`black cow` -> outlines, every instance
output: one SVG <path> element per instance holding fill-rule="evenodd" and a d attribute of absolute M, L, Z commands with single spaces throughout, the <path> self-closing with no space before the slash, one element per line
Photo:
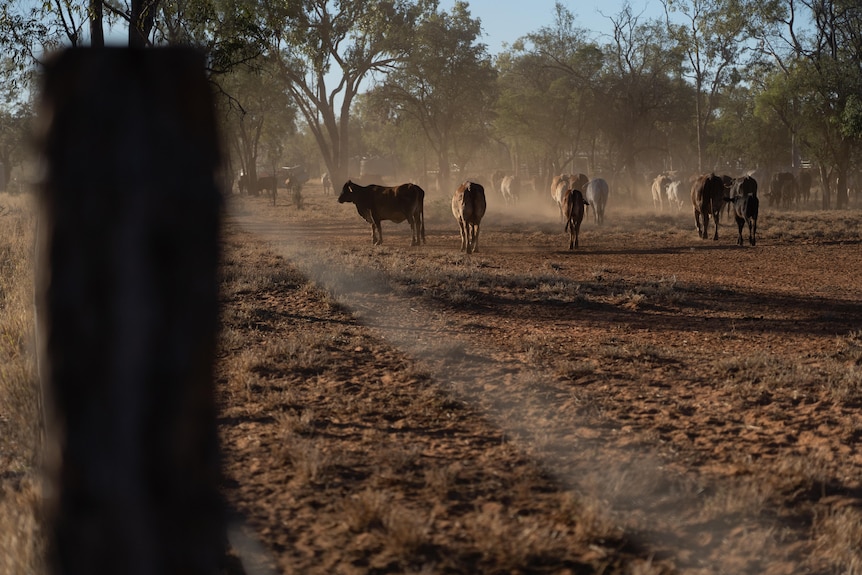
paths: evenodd
<path fill-rule="evenodd" d="M 267 191 L 273 205 L 276 205 L 277 190 L 278 186 L 276 176 L 264 176 L 258 178 L 256 184 L 256 190 L 258 193 L 262 191 Z"/>
<path fill-rule="evenodd" d="M 738 226 L 738 238 L 737 245 L 743 245 L 743 239 L 742 230 L 747 222 L 749 230 L 749 241 L 752 246 L 756 245 L 756 230 L 759 207 L 759 201 L 757 197 L 757 181 L 748 175 L 734 180 L 730 186 L 731 196 L 723 199 L 732 206 L 734 215 Z"/>
<path fill-rule="evenodd" d="M 348 180 L 344 185 L 338 200 L 339 203 L 353 202 L 358 212 L 372 227 L 372 241 L 374 245 L 382 245 L 382 235 L 381 220 L 388 220 L 399 223 L 406 219 L 410 223 L 412 235 L 412 245 L 416 246 L 425 243 L 424 212 L 424 190 L 416 184 L 408 183 L 393 187 L 389 187 L 373 184 L 364 187 Z"/>
<path fill-rule="evenodd" d="M 791 172 L 780 172 L 774 174 L 770 183 L 769 198 L 771 205 L 784 208 L 789 208 L 796 199 L 798 194 L 798 186 L 795 178 Z"/>
<path fill-rule="evenodd" d="M 564 210 L 566 221 L 565 231 L 569 233 L 570 242 L 569 245 L 569 250 L 579 247 L 579 229 L 584 217 L 586 205 L 590 205 L 584 198 L 580 190 L 576 189 L 570 189 L 565 192 L 562 203 L 562 209 Z"/>
<path fill-rule="evenodd" d="M 718 231 L 721 208 L 722 208 L 725 188 L 721 177 L 713 173 L 700 175 L 694 180 L 691 191 L 691 196 L 698 235 L 705 240 L 708 236 L 708 229 L 710 214 L 713 218 L 715 227 L 714 240 L 718 240 Z"/>
<path fill-rule="evenodd" d="M 271 196 L 274 198 L 276 193 L 277 187 L 276 178 L 273 176 L 266 176 L 258 177 L 253 186 L 251 183 L 251 178 L 246 174 L 241 174 L 238 179 L 237 184 L 240 192 L 252 195 L 257 195 L 264 190 L 269 191 Z"/>

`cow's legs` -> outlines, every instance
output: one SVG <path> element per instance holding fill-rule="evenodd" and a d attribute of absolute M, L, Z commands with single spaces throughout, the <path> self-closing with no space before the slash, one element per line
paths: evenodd
<path fill-rule="evenodd" d="M 373 245 L 382 245 L 382 227 L 380 221 L 376 220 L 376 219 L 372 221 L 372 237 Z"/>
<path fill-rule="evenodd" d="M 742 233 L 745 222 L 745 218 L 741 218 L 737 215 L 736 220 L 738 227 L 738 238 L 737 245 L 742 246 L 743 244 L 743 237 Z"/>
<path fill-rule="evenodd" d="M 461 242 L 460 251 L 465 252 L 467 251 L 467 234 L 466 225 L 463 219 L 459 218 L 458 222 L 459 224 L 459 231 Z"/>
<path fill-rule="evenodd" d="M 696 224 L 696 228 L 700 239 L 706 236 L 702 230 L 701 215 L 698 210 L 694 210 L 694 216 Z"/>
<path fill-rule="evenodd" d="M 411 246 L 415 246 L 419 245 L 418 225 L 417 225 L 415 213 L 409 217 L 409 222 L 411 229 Z"/>
<path fill-rule="evenodd" d="M 749 232 L 749 241 L 752 246 L 756 246 L 756 219 L 751 218 L 748 220 Z"/>
<path fill-rule="evenodd" d="M 713 217 L 715 230 L 713 240 L 718 240 L 719 222 L 720 210 L 717 212 L 713 212 Z"/>
<path fill-rule="evenodd" d="M 473 233 L 473 248 L 472 250 L 474 253 L 478 251 L 478 242 L 479 232 L 480 228 L 478 224 L 474 226 Z"/>

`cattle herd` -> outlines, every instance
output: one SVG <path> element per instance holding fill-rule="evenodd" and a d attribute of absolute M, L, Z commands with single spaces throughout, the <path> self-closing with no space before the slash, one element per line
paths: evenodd
<path fill-rule="evenodd" d="M 812 178 L 809 170 L 800 170 L 797 176 L 789 172 L 779 172 L 769 175 L 754 171 L 738 178 L 712 173 L 692 176 L 686 182 L 674 172 L 661 173 L 651 181 L 650 190 L 655 211 L 680 212 L 690 199 L 699 238 L 710 238 L 709 226 L 713 225 L 712 240 L 718 240 L 718 226 L 722 210 L 726 207 L 728 216 L 733 216 L 738 226 L 737 245 L 743 245 L 743 230 L 747 225 L 750 245 L 756 245 L 757 218 L 759 209 L 758 179 L 769 183 L 764 189 L 766 201 L 773 207 L 784 209 L 805 205 L 811 198 Z M 412 235 L 411 242 L 415 247 L 425 242 L 424 215 L 424 191 L 418 184 L 408 183 L 398 186 L 360 185 L 347 181 L 338 198 L 339 203 L 353 203 L 361 217 L 371 225 L 373 245 L 382 244 L 381 221 L 410 222 Z M 583 173 L 565 173 L 553 177 L 550 186 L 550 197 L 559 210 L 560 221 L 569 237 L 569 250 L 579 247 L 579 230 L 586 213 L 592 209 L 591 217 L 596 225 L 603 225 L 610 192 L 609 182 L 602 178 L 589 178 Z M 486 185 L 468 179 L 459 185 L 451 199 L 452 212 L 458 224 L 461 242 L 460 250 L 469 254 L 478 250 L 480 224 L 486 210 Z M 278 177 L 264 174 L 253 186 L 243 174 L 237 183 L 241 192 L 268 192 L 274 202 L 282 178 L 287 189 L 300 188 L 309 178 L 302 166 L 279 169 Z M 521 199 L 523 189 L 535 191 L 537 183 L 497 170 L 491 176 L 490 185 L 505 206 L 515 206 Z M 327 172 L 319 180 L 326 196 L 333 192 L 332 182 Z M 689 199 L 680 189 L 690 185 Z"/>
<path fill-rule="evenodd" d="M 748 225 L 750 245 L 755 246 L 759 206 L 757 181 L 750 175 L 734 178 L 709 173 L 691 178 L 691 204 L 699 237 L 708 239 L 711 219 L 714 227 L 711 239 L 718 240 L 718 225 L 723 206 L 727 205 L 738 226 L 738 245 L 743 245 L 743 228 Z M 373 245 L 382 245 L 382 221 L 409 222 L 411 229 L 411 245 L 418 246 L 425 243 L 424 208 L 425 192 L 418 184 L 406 183 L 398 186 L 360 185 L 347 180 L 338 198 L 338 203 L 353 203 L 359 215 L 371 225 Z M 559 208 L 560 218 L 569 239 L 569 251 L 579 247 L 579 230 L 588 208 L 592 209 L 594 222 L 598 225 L 604 224 L 604 215 L 610 192 L 608 182 L 602 178 L 589 179 L 584 173 L 555 175 L 550 186 L 551 198 Z M 485 186 L 467 179 L 457 187 L 451 199 L 451 210 L 458 224 L 460 236 L 460 250 L 469 254 L 478 251 L 480 224 L 486 210 Z M 681 181 L 667 173 L 655 177 L 651 187 L 655 209 L 661 211 L 666 206 L 680 211 L 684 203 L 679 192 Z M 494 174 L 492 180 L 504 203 L 511 205 L 519 199 L 517 177 Z M 771 183 L 769 197 L 775 202 L 784 197 L 785 189 L 798 190 L 795 180 L 792 187 L 783 180 L 782 174 L 776 174 Z M 328 176 L 323 176 L 322 183 L 328 182 Z"/>

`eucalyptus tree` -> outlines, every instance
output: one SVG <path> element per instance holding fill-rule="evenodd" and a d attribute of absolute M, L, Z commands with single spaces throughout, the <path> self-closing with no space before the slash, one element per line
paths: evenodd
<path fill-rule="evenodd" d="M 2 123 L 2 158 L 7 178 L 13 168 L 20 166 L 27 158 L 29 132 L 19 128 L 29 126 L 32 120 L 32 104 L 41 63 L 54 51 L 65 46 L 83 46 L 89 43 L 89 6 L 87 2 L 68 0 L 56 0 L 52 2 L 0 2 L 0 85 L 2 89 L 2 99 L 0 103 L 0 115 Z"/>
<path fill-rule="evenodd" d="M 325 0 L 278 0 L 261 2 L 259 12 L 271 33 L 267 49 L 287 81 L 287 95 L 293 102 L 313 135 L 333 181 L 343 180 L 347 175 L 350 152 L 350 127 L 351 105 L 373 72 L 389 72 L 401 63 L 414 46 L 414 32 L 416 24 L 436 8 L 436 0 L 387 0 L 376 2 L 361 0 L 343 0 L 336 2 Z"/>
<path fill-rule="evenodd" d="M 696 135 L 699 171 L 704 171 L 706 150 L 709 140 L 709 131 L 720 103 L 720 97 L 725 86 L 739 82 L 741 78 L 738 69 L 746 52 L 752 47 L 747 43 L 753 24 L 751 16 L 760 0 L 661 0 L 664 7 L 667 28 L 685 54 L 686 63 L 685 74 L 695 87 L 695 108 L 694 127 Z M 678 15 L 683 24 L 677 24 L 671 14 Z"/>
<path fill-rule="evenodd" d="M 735 162 L 737 169 L 735 174 L 761 167 L 770 172 L 786 165 L 791 159 L 793 140 L 791 131 L 788 127 L 786 109 L 782 106 L 767 105 L 765 94 L 747 82 L 733 87 L 726 91 L 722 101 L 720 113 L 713 125 L 714 137 L 709 149 L 714 156 L 728 158 Z M 761 181 L 757 183 L 764 189 L 769 183 Z"/>
<path fill-rule="evenodd" d="M 0 71 L 6 101 L 20 102 L 29 99 L 39 64 L 50 52 L 62 46 L 83 46 L 86 37 L 87 5 L 82 2 L 62 0 L 56 2 L 0 2 L 0 52 L 3 56 L 2 67 Z"/>
<path fill-rule="evenodd" d="M 480 20 L 471 18 L 466 2 L 456 1 L 450 12 L 436 11 L 420 22 L 416 29 L 415 44 L 410 54 L 399 67 L 388 74 L 384 82 L 372 91 L 371 96 L 379 104 L 385 102 L 396 116 L 405 116 L 413 120 L 420 128 L 436 159 L 439 189 L 448 189 L 453 158 L 464 167 L 488 138 L 489 117 L 487 111 L 492 107 L 496 88 L 496 75 L 485 45 L 477 41 L 481 34 Z"/>
<path fill-rule="evenodd" d="M 285 95 L 287 90 L 279 68 L 261 58 L 251 66 L 240 66 L 218 77 L 219 87 L 223 94 L 229 94 L 230 98 L 222 98 L 218 100 L 223 126 L 223 134 L 228 147 L 230 163 L 229 172 L 234 172 L 239 168 L 251 182 L 256 182 L 258 165 L 272 171 L 278 168 L 282 162 L 293 160 L 283 156 L 288 146 L 287 139 L 297 133 L 296 110 Z"/>
<path fill-rule="evenodd" d="M 832 183 L 837 183 L 836 206 L 847 206 L 848 176 L 854 161 L 858 161 L 862 142 L 862 18 L 862 8 L 856 0 L 780 0 L 772 13 L 766 15 L 760 45 L 762 49 L 776 65 L 760 86 L 759 101 L 777 111 L 792 110 L 793 114 L 786 119 L 804 151 L 816 160 L 821 178 L 823 209 L 830 208 Z"/>
<path fill-rule="evenodd" d="M 603 54 L 586 30 L 576 27 L 574 15 L 559 2 L 555 5 L 554 24 L 540 29 L 516 41 L 510 50 L 500 55 L 497 60 L 500 77 L 500 95 L 496 109 L 497 117 L 495 124 L 497 135 L 511 144 L 516 142 L 522 152 L 529 152 L 541 159 L 540 171 L 546 176 L 575 168 L 574 160 L 588 151 L 596 127 L 593 116 L 595 102 L 590 88 L 603 65 Z"/>
<path fill-rule="evenodd" d="M 683 55 L 660 20 L 642 21 L 632 10 L 630 4 L 625 4 L 619 13 L 610 19 L 613 26 L 611 42 L 604 46 L 605 64 L 599 79 L 591 85 L 597 100 L 602 105 L 595 107 L 595 116 L 607 147 L 605 153 L 611 168 L 628 176 L 627 184 L 633 191 L 644 185 L 642 174 L 647 172 L 651 176 L 660 171 L 682 167 L 690 142 L 681 128 L 686 115 L 692 108 L 692 92 L 682 78 L 682 65 Z"/>

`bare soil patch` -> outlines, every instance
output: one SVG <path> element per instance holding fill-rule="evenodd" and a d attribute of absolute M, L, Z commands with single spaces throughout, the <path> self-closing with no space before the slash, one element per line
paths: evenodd
<path fill-rule="evenodd" d="M 856 573 L 862 564 L 862 457 L 858 445 L 862 430 L 862 247 L 859 230 L 862 212 L 781 212 L 763 209 L 757 247 L 736 247 L 736 225 L 722 225 L 718 242 L 697 238 L 691 213 L 655 214 L 651 208 L 624 211 L 610 199 L 605 226 L 583 223 L 580 249 L 572 253 L 549 199 L 532 197 L 508 212 L 491 199 L 475 255 L 460 254 L 457 226 L 444 197 L 426 199 L 428 244 L 411 249 L 409 227 L 383 222 L 384 245 L 372 247 L 370 227 L 348 206 L 310 187 L 301 212 L 281 198 L 274 208 L 264 198 L 232 198 L 227 225 L 222 353 L 218 369 L 227 495 L 241 525 L 232 538 L 248 573 L 257 568 L 293 573 Z"/>

